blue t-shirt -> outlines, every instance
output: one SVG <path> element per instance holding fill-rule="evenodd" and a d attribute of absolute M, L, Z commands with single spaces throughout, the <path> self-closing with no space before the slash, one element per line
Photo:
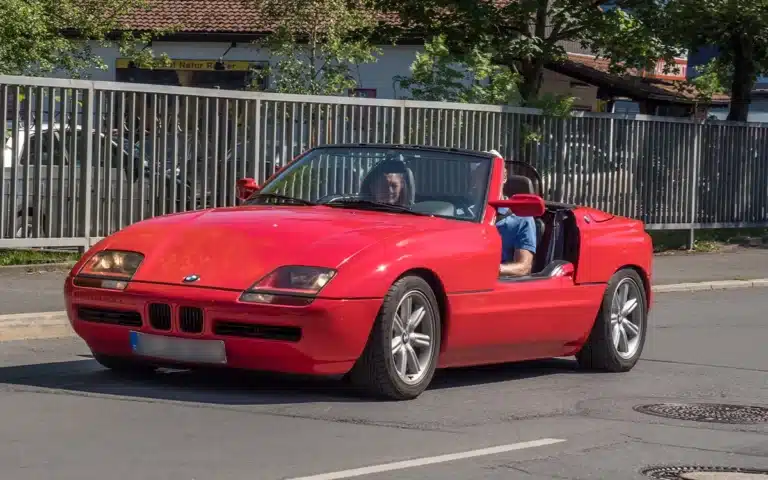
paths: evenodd
<path fill-rule="evenodd" d="M 533 217 L 521 217 L 511 214 L 496 222 L 496 226 L 502 241 L 502 264 L 513 260 L 514 250 L 521 249 L 527 250 L 534 254 L 536 253 L 536 227 Z"/>

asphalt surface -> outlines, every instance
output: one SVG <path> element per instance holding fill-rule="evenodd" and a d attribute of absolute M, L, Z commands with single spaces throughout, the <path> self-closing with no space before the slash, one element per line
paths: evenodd
<path fill-rule="evenodd" d="M 734 252 L 715 254 L 687 254 L 683 253 L 654 257 L 654 284 L 659 285 L 720 280 L 746 280 L 760 278 L 768 278 L 768 249 L 740 249 Z M 67 272 L 28 272 L 16 269 L 0 269 L 0 315 L 18 313 L 32 313 L 64 310 L 63 295 L 63 282 Z"/>
<path fill-rule="evenodd" d="M 309 477 L 313 480 L 338 478 L 426 480 L 523 479 L 644 479 L 639 470 L 652 465 L 704 464 L 768 469 L 768 423 L 736 425 L 666 419 L 633 411 L 635 405 L 663 402 L 714 402 L 768 406 L 768 331 L 766 327 L 764 289 L 658 295 L 644 356 L 633 371 L 621 374 L 579 372 L 571 358 L 439 372 L 432 388 L 411 402 L 380 402 L 357 398 L 336 382 L 249 375 L 221 375 L 167 371 L 143 378 L 123 379 L 99 367 L 81 341 L 75 339 L 0 343 L 1 476 L 5 480 L 116 480 L 141 478 L 171 480 L 259 480 L 288 479 L 409 460 L 409 468 L 357 477 Z M 561 443 L 424 465 L 436 456 L 541 439 L 560 439 Z"/>
<path fill-rule="evenodd" d="M 0 314 L 29 313 L 60 311 L 64 311 L 63 288 L 66 271 L 35 271 L 29 272 L 15 268 L 0 268 Z"/>

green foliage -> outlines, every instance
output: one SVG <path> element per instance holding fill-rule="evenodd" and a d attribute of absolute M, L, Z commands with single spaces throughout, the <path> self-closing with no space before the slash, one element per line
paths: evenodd
<path fill-rule="evenodd" d="M 659 59 L 665 61 L 664 72 L 670 74 L 678 74 L 679 70 L 673 58 L 681 56 L 684 51 L 673 42 L 665 42 L 658 32 L 652 19 L 657 10 L 641 4 L 634 4 L 632 14 L 620 7 L 609 10 L 596 20 L 593 28 L 595 35 L 580 41 L 582 45 L 610 61 L 610 71 L 615 74 L 626 74 L 628 69 L 643 69 L 654 70 Z"/>
<path fill-rule="evenodd" d="M 140 42 L 146 43 L 153 33 L 147 33 L 137 36 L 127 33 L 116 41 L 108 39 L 111 33 L 120 29 L 122 19 L 131 12 L 146 7 L 146 0 L 0 0 L 0 17 L 4 19 L 0 27 L 0 73 L 37 76 L 53 72 L 64 72 L 73 77 L 80 77 L 85 69 L 92 68 L 106 69 L 104 62 L 94 53 L 88 40 L 94 41 L 103 46 L 118 45 L 126 51 L 131 50 L 131 45 Z M 142 49 L 140 54 L 145 58 L 151 57 L 152 50 Z"/>
<path fill-rule="evenodd" d="M 636 13 L 666 44 L 676 44 L 694 51 L 703 47 L 716 46 L 719 51 L 718 59 L 704 68 L 704 75 L 694 83 L 703 88 L 705 96 L 720 89 L 730 91 L 732 98 L 730 120 L 745 120 L 751 91 L 758 76 L 768 71 L 768 0 L 644 0 L 645 6 Z"/>
<path fill-rule="evenodd" d="M 523 80 L 521 75 L 507 66 L 494 64 L 495 55 L 476 47 L 472 48 L 465 56 L 452 53 L 448 46 L 444 35 L 439 35 L 425 43 L 425 52 L 416 54 L 416 58 L 411 67 L 412 76 L 396 76 L 395 80 L 400 87 L 409 90 L 413 99 L 419 100 L 501 105 L 519 105 L 523 103 L 519 88 Z M 568 95 L 543 94 L 527 100 L 526 106 L 542 109 L 546 115 L 564 117 L 570 114 L 575 99 Z"/>
<path fill-rule="evenodd" d="M 507 66 L 494 64 L 495 55 L 475 46 L 463 55 L 452 53 L 448 46 L 444 35 L 439 35 L 426 42 L 424 53 L 416 53 L 416 58 L 411 67 L 411 77 L 396 76 L 395 81 L 402 88 L 409 89 L 413 99 L 417 100 L 499 105 L 519 105 L 524 102 L 519 91 L 523 79 L 521 75 Z M 527 100 L 527 107 L 541 109 L 546 116 L 561 118 L 570 116 L 575 98 L 568 95 L 543 94 Z M 537 125 L 523 123 L 520 128 L 523 146 L 542 141 L 542 135 Z"/>
<path fill-rule="evenodd" d="M 490 104 L 518 104 L 521 98 L 517 87 L 521 76 L 507 67 L 493 64 L 493 55 L 476 48 L 471 49 L 467 54 L 459 57 L 452 54 L 446 44 L 445 35 L 440 35 L 425 44 L 425 51 L 417 54 L 411 68 L 412 76 L 406 77 L 397 75 L 394 79 L 401 88 L 410 90 L 412 98 L 419 100 Z"/>
<path fill-rule="evenodd" d="M 581 42 L 586 46 L 599 47 L 604 54 L 619 61 L 622 56 L 632 57 L 635 63 L 655 64 L 657 59 L 669 54 L 648 28 L 635 24 L 633 19 L 621 11 L 599 9 L 607 0 L 518 0 L 507 2 L 492 0 L 378 0 L 381 9 L 398 12 L 403 22 L 403 31 L 416 30 L 431 36 L 442 35 L 450 52 L 463 58 L 474 50 L 491 53 L 493 65 L 504 66 L 522 78 L 517 87 L 524 106 L 531 106 L 538 102 L 544 69 L 549 63 L 563 61 L 566 57 L 563 41 Z M 619 5 L 640 0 L 618 0 Z"/>
<path fill-rule="evenodd" d="M 275 27 L 274 32 L 257 44 L 270 50 L 271 61 L 270 66 L 257 72 L 253 86 L 256 90 L 261 80 L 268 79 L 272 81 L 274 91 L 282 93 L 321 95 L 341 95 L 359 84 L 353 73 L 353 67 L 362 64 L 375 62 L 380 50 L 370 43 L 371 34 L 377 23 L 374 11 L 361 0 L 261 0 L 258 4 L 263 18 L 268 18 Z"/>
<path fill-rule="evenodd" d="M 560 118 L 565 118 L 570 116 L 575 101 L 575 97 L 569 95 L 559 94 L 553 94 L 547 93 L 529 101 L 528 106 L 531 108 L 538 108 L 542 110 L 545 115 Z"/>
<path fill-rule="evenodd" d="M 732 81 L 732 68 L 728 65 L 718 58 L 714 58 L 704 65 L 695 67 L 698 75 L 688 82 L 694 87 L 698 99 L 703 102 L 709 102 L 715 94 L 722 94 L 727 93 L 728 87 Z"/>

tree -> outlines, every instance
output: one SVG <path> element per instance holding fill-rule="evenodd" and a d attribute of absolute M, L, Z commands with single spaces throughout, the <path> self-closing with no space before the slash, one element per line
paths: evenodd
<path fill-rule="evenodd" d="M 256 4 L 264 18 L 276 28 L 259 44 L 269 50 L 272 62 L 270 66 L 258 72 L 254 88 L 261 79 L 270 78 L 274 85 L 273 89 L 280 93 L 320 95 L 339 95 L 356 86 L 358 81 L 352 71 L 353 66 L 376 61 L 375 53 L 381 53 L 369 40 L 377 24 L 376 13 L 362 0 L 257 0 Z"/>
<path fill-rule="evenodd" d="M 521 77 L 507 67 L 492 64 L 492 55 L 475 48 L 471 49 L 468 54 L 460 57 L 452 54 L 446 44 L 445 35 L 440 35 L 425 43 L 425 52 L 416 54 L 416 58 L 411 66 L 411 76 L 396 76 L 394 79 L 401 88 L 410 90 L 412 98 L 418 100 L 489 104 L 520 104 L 520 97 L 518 86 Z"/>
<path fill-rule="evenodd" d="M 704 68 L 708 80 L 717 79 L 723 84 L 728 86 L 731 96 L 731 104 L 728 120 L 746 122 L 751 101 L 751 92 L 759 74 L 768 71 L 768 0 L 653 0 L 651 5 L 638 11 L 639 16 L 656 30 L 657 35 L 669 43 L 673 43 L 692 50 L 713 46 L 719 49 L 718 57 Z"/>
<path fill-rule="evenodd" d="M 0 16 L 3 20 L 0 30 L 0 73 L 35 76 L 57 71 L 62 71 L 73 77 L 82 76 L 84 70 L 94 67 L 104 69 L 108 68 L 93 51 L 88 40 L 95 41 L 105 46 L 118 45 L 122 51 L 137 58 L 144 65 L 154 58 L 151 49 L 136 48 L 137 44 L 146 43 L 155 35 L 163 32 L 146 32 L 140 35 L 125 32 L 116 40 L 111 39 L 114 32 L 121 31 L 123 19 L 136 9 L 147 8 L 146 0 L 0 0 Z"/>
<path fill-rule="evenodd" d="M 604 53 L 617 61 L 629 59 L 632 65 L 655 66 L 657 59 L 666 58 L 671 63 L 674 52 L 652 36 L 653 32 L 619 8 L 605 9 L 600 8 L 604 3 L 620 6 L 636 0 L 452 0 L 378 0 L 382 10 L 396 12 L 400 15 L 402 32 L 418 31 L 427 36 L 443 35 L 450 51 L 462 56 L 470 53 L 473 49 L 491 53 L 493 64 L 507 67 L 521 76 L 519 91 L 524 105 L 530 106 L 537 101 L 546 65 L 566 58 L 563 41 L 575 41 Z M 611 55 L 614 49 L 622 55 Z"/>

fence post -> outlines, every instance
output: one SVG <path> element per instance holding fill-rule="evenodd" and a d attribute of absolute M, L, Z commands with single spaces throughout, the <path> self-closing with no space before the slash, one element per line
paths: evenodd
<path fill-rule="evenodd" d="M 251 176 L 259 183 L 264 182 L 259 177 L 259 173 L 265 181 L 269 176 L 266 171 L 266 164 L 265 159 L 261 158 L 261 144 L 260 140 L 261 136 L 261 98 L 256 98 L 255 103 L 254 134 L 254 138 L 253 142 L 254 146 L 254 162 Z M 312 120 L 310 115 L 310 124 Z M 310 108 L 310 113 L 313 111 Z"/>
<path fill-rule="evenodd" d="M 406 144 L 405 135 L 405 118 L 406 112 L 405 101 L 403 101 L 403 105 L 400 107 L 399 130 L 399 144 Z"/>
<path fill-rule="evenodd" d="M 83 128 L 84 134 L 84 143 L 81 147 L 83 150 L 82 155 L 80 187 L 80 220 L 82 223 L 81 235 L 85 238 L 86 243 L 81 254 L 91 247 L 91 239 L 92 227 L 91 223 L 92 187 L 92 174 L 93 152 L 94 144 L 93 140 L 94 134 L 94 106 L 95 88 L 92 84 L 84 93 L 84 123 Z"/>
<path fill-rule="evenodd" d="M 701 137 L 700 132 L 703 128 L 703 124 L 696 122 L 694 124 L 693 145 L 693 155 L 691 169 L 690 182 L 690 222 L 688 246 L 691 251 L 694 247 L 695 239 L 695 230 L 694 225 L 696 222 L 697 201 L 699 180 L 700 160 L 701 151 L 700 144 Z"/>

